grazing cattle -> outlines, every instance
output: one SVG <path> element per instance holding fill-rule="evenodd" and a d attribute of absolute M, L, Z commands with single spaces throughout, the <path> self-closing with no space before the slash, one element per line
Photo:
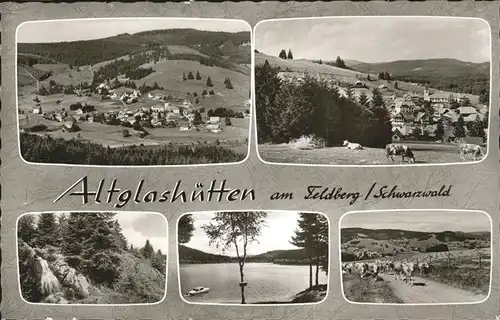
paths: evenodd
<path fill-rule="evenodd" d="M 396 279 L 400 279 L 403 271 L 403 266 L 401 262 L 395 262 L 394 264 L 393 262 L 393 267 L 395 278 Z"/>
<path fill-rule="evenodd" d="M 411 262 L 409 262 L 403 264 L 403 270 L 405 278 L 404 279 L 405 282 L 411 284 L 409 285 L 413 285 L 413 274 L 415 270 L 415 263 Z"/>
<path fill-rule="evenodd" d="M 343 143 L 343 147 L 344 145 L 345 149 L 356 150 L 361 150 L 364 148 L 358 143 L 352 143 L 346 140 Z"/>
<path fill-rule="evenodd" d="M 391 262 L 387 262 L 385 265 L 385 272 L 388 273 L 392 270 L 394 269 L 394 263 Z"/>
<path fill-rule="evenodd" d="M 394 160 L 393 156 L 401 155 L 402 157 L 402 161 L 404 162 L 406 157 L 407 158 L 409 163 L 414 163 L 415 159 L 414 155 L 412 151 L 408 146 L 400 144 L 389 144 L 387 145 L 386 146 L 386 156 L 389 161 L 390 158 L 393 162 Z"/>
<path fill-rule="evenodd" d="M 424 262 L 425 263 L 419 263 L 418 265 L 418 269 L 421 275 L 427 274 L 430 269 L 430 268 L 429 264 Z"/>
<path fill-rule="evenodd" d="M 360 274 L 360 277 L 363 278 L 364 278 L 366 274 L 369 269 L 369 265 L 366 263 L 358 263 L 356 266 Z"/>
<path fill-rule="evenodd" d="M 458 151 L 460 155 L 461 160 L 466 160 L 465 155 L 470 154 L 474 155 L 473 156 L 473 160 L 476 161 L 478 157 L 483 157 L 483 155 L 484 155 L 480 146 L 475 144 L 461 144 L 459 147 Z"/>

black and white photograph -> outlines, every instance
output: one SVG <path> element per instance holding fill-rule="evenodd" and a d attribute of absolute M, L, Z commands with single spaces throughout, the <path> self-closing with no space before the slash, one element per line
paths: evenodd
<path fill-rule="evenodd" d="M 17 221 L 18 260 L 20 291 L 23 300 L 29 303 L 44 304 L 64 304 L 81 305 L 152 304 L 161 302 L 166 295 L 166 276 L 168 247 L 167 222 L 164 216 L 158 213 L 136 212 L 43 212 L 23 214 Z"/>
<path fill-rule="evenodd" d="M 281 19 L 261 21 L 255 28 L 255 87 L 256 121 L 259 157 L 266 163 L 352 166 L 451 164 L 455 163 L 472 163 L 480 161 L 487 155 L 491 69 L 491 28 L 485 20 L 477 18 L 399 16 L 372 16 Z"/>
<path fill-rule="evenodd" d="M 491 279 L 491 232 L 492 228 L 489 216 L 485 212 L 474 211 L 432 210 L 434 211 L 393 210 L 382 212 L 359 212 L 349 213 L 341 218 L 340 226 L 342 275 L 343 294 L 346 300 L 356 303 L 397 304 L 454 304 L 479 303 L 486 300 L 489 295 Z"/>
<path fill-rule="evenodd" d="M 20 25 L 17 30 L 17 91 L 20 150 L 22 158 L 29 163 L 39 163 L 114 166 L 197 165 L 242 162 L 247 156 L 249 147 L 251 92 L 251 30 L 249 24 L 241 20 L 169 18 L 111 18 L 107 19 L 87 19 L 32 21 Z"/>
<path fill-rule="evenodd" d="M 241 304 L 297 304 L 320 303 L 326 298 L 328 291 L 329 251 L 329 222 L 326 216 L 320 213 L 285 211 L 238 211 L 234 212 L 197 212 L 185 214 L 178 220 L 178 248 L 180 293 L 185 302 L 201 304 Z"/>

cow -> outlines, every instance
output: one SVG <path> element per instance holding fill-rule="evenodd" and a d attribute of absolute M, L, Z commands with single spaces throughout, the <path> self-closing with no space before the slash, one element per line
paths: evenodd
<path fill-rule="evenodd" d="M 427 274 L 430 269 L 430 267 L 428 263 L 422 262 L 424 263 L 419 263 L 418 265 L 418 269 L 420 273 L 420 275 L 422 275 Z"/>
<path fill-rule="evenodd" d="M 344 140 L 343 145 L 346 148 L 344 149 L 355 150 L 361 150 L 364 148 L 358 143 L 352 143 L 346 140 Z"/>
<path fill-rule="evenodd" d="M 387 144 L 385 150 L 386 148 L 386 156 L 387 160 L 391 159 L 393 162 L 394 160 L 393 156 L 397 155 L 401 155 L 402 157 L 402 161 L 404 162 L 406 157 L 407 158 L 409 163 L 413 163 L 415 162 L 415 158 L 413 153 L 410 147 L 407 146 L 402 144 Z"/>
<path fill-rule="evenodd" d="M 476 161 L 478 157 L 483 157 L 484 155 L 480 146 L 475 144 L 469 144 L 465 143 L 460 145 L 458 151 L 460 155 L 461 160 L 466 160 L 465 155 L 469 153 L 473 155 L 473 160 Z"/>
<path fill-rule="evenodd" d="M 408 262 L 403 264 L 404 281 L 409 284 L 412 285 L 414 280 L 413 275 L 415 271 L 415 263 L 411 262 Z"/>
<path fill-rule="evenodd" d="M 403 266 L 401 262 L 397 261 L 393 263 L 393 267 L 395 278 L 396 280 L 401 278 L 403 271 Z"/>

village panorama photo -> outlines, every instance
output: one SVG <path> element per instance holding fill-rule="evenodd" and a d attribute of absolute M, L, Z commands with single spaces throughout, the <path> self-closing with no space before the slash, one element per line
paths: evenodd
<path fill-rule="evenodd" d="M 32 21 L 21 24 L 17 30 L 17 87 L 20 151 L 22 158 L 29 163 L 40 163 L 115 166 L 195 165 L 243 162 L 249 151 L 251 89 L 251 28 L 246 22 L 239 20 L 166 18 L 112 18 L 106 19 L 87 19 Z"/>
<path fill-rule="evenodd" d="M 380 17 L 339 17 L 263 20 L 255 28 L 255 107 L 259 157 L 267 163 L 355 166 L 469 163 L 481 161 L 487 154 L 491 65 L 491 30 L 487 22 L 476 18 L 388 16 Z"/>
<path fill-rule="evenodd" d="M 489 295 L 491 282 L 492 234 L 491 218 L 485 213 L 478 211 L 452 210 L 392 210 L 372 212 L 368 211 L 348 213 L 340 219 L 340 237 L 342 272 L 342 285 L 344 297 L 350 302 L 359 303 L 402 304 L 452 304 L 479 303 L 486 300 Z"/>
<path fill-rule="evenodd" d="M 185 214 L 179 219 L 177 228 L 180 294 L 185 302 L 197 304 L 249 305 L 264 304 L 311 304 L 323 302 L 328 293 L 329 251 L 329 222 L 327 217 L 320 213 L 285 211 L 268 211 L 198 212 Z"/>
<path fill-rule="evenodd" d="M 41 212 L 24 214 L 18 219 L 17 230 L 20 293 L 25 302 L 45 304 L 91 304 L 95 305 L 124 304 L 152 304 L 161 302 L 166 297 L 166 283 L 168 244 L 167 219 L 159 213 L 134 212 Z"/>

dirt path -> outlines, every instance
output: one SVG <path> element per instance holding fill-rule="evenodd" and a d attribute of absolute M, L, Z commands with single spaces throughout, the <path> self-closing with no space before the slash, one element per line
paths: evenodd
<path fill-rule="evenodd" d="M 407 284 L 401 280 L 396 280 L 393 275 L 379 274 L 382 279 L 387 282 L 393 290 L 395 295 L 401 299 L 406 303 L 470 303 L 482 301 L 486 298 L 486 295 L 479 295 L 444 284 L 426 279 L 415 277 L 414 286 Z"/>

